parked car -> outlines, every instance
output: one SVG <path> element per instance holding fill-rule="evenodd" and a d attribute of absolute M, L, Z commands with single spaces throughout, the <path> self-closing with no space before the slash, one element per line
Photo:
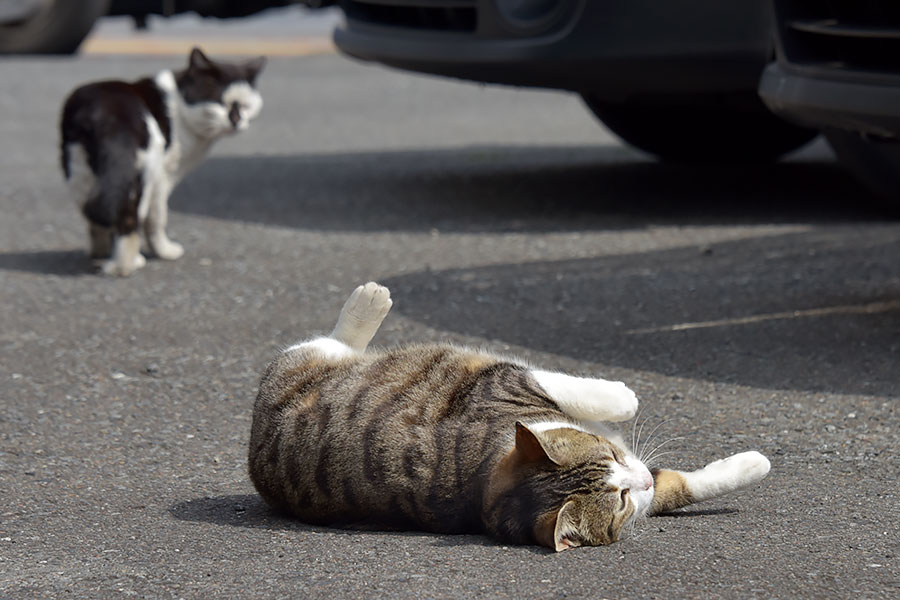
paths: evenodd
<path fill-rule="evenodd" d="M 760 95 L 773 111 L 797 123 L 823 130 L 839 159 L 883 198 L 896 203 L 900 198 L 900 4 L 894 0 L 775 0 L 777 61 L 766 69 L 760 84 Z"/>
<path fill-rule="evenodd" d="M 170 16 L 186 12 L 193 12 L 205 17 L 228 18 L 246 16 L 269 8 L 298 3 L 310 5 L 320 5 L 324 3 L 316 0 L 0 0 L 0 53 L 40 53 L 61 54 L 75 52 L 98 19 L 105 15 L 126 15 L 134 17 L 138 24 L 144 23 L 148 15 Z"/>
<path fill-rule="evenodd" d="M 768 110 L 756 93 L 760 75 L 774 54 L 770 5 L 761 0 L 604 0 L 338 0 L 347 17 L 333 36 L 338 49 L 349 55 L 399 68 L 484 82 L 563 89 L 578 92 L 598 118 L 626 142 L 662 158 L 686 161 L 770 161 L 809 142 L 818 132 L 783 121 Z"/>

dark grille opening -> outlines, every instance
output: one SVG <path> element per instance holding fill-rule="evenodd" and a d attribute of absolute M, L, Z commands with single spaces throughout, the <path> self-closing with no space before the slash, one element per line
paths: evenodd
<path fill-rule="evenodd" d="M 428 2 L 423 0 L 420 5 L 385 5 L 353 0 L 345 0 L 340 3 L 348 19 L 374 24 L 405 28 L 455 32 L 475 32 L 477 25 L 477 9 L 473 6 L 465 6 L 465 2 L 449 0 L 445 2 Z"/>
<path fill-rule="evenodd" d="M 895 0 L 795 0 L 776 3 L 785 57 L 789 63 L 838 69 L 859 70 L 900 75 L 900 3 Z"/>

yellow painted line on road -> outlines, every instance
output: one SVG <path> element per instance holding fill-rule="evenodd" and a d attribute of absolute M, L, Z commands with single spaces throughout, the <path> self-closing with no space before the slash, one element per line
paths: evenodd
<path fill-rule="evenodd" d="M 767 321 L 822 317 L 841 315 L 865 315 L 896 311 L 900 311 L 900 301 L 885 301 L 854 305 L 845 305 L 802 310 L 798 310 L 717 320 L 681 323 L 664 326 L 630 330 L 625 333 L 635 335 L 682 331 L 753 324 Z"/>
<path fill-rule="evenodd" d="M 82 46 L 80 51 L 86 54 L 103 55 L 125 54 L 130 55 L 185 55 L 195 46 L 199 46 L 210 55 L 260 56 L 306 56 L 333 53 L 335 49 L 331 39 L 324 37 L 288 39 L 262 39 L 244 38 L 237 40 L 209 38 L 185 39 L 176 38 L 168 39 L 155 38 L 147 39 L 136 36 L 132 38 L 88 38 Z"/>

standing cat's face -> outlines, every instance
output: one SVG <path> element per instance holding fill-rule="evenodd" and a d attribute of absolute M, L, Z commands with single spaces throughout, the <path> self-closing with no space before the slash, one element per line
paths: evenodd
<path fill-rule="evenodd" d="M 582 545 L 605 545 L 617 541 L 623 528 L 648 511 L 653 498 L 653 477 L 644 464 L 607 438 L 564 426 L 549 428 L 517 424 L 515 449 L 501 462 L 495 487 L 491 492 L 499 512 L 531 513 L 534 524 L 534 536 L 537 541 L 558 551 Z"/>
<path fill-rule="evenodd" d="M 199 135 L 211 139 L 247 129 L 250 121 L 258 115 L 262 106 L 262 97 L 255 88 L 255 81 L 265 64 L 265 58 L 261 57 L 242 64 L 225 63 L 213 61 L 195 47 L 191 52 L 188 67 L 177 74 L 176 78 L 179 91 L 185 103 L 184 116 L 189 126 Z"/>

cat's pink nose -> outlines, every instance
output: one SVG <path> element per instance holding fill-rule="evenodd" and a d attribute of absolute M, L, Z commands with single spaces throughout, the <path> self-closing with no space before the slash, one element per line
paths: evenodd
<path fill-rule="evenodd" d="M 644 490 L 648 490 L 653 487 L 653 478 L 651 474 L 647 471 L 644 475 L 643 480 Z"/>

